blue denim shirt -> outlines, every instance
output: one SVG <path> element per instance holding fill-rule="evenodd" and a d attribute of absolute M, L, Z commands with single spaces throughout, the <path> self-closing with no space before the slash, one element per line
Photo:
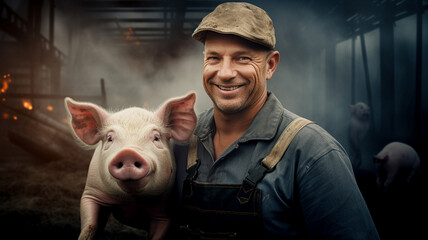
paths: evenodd
<path fill-rule="evenodd" d="M 369 211 L 356 183 L 349 158 L 341 145 L 321 127 L 315 124 L 310 124 L 302 129 L 295 137 L 287 150 L 272 172 L 267 173 L 257 186 L 262 192 L 262 218 L 265 229 L 272 235 L 301 239 L 305 238 L 318 239 L 379 239 L 379 237 Z M 198 124 L 194 132 L 199 138 L 198 156 L 201 161 L 197 181 L 208 183 L 240 184 L 246 176 L 249 170 L 259 161 L 269 154 L 278 137 L 290 122 L 298 116 L 285 109 L 273 94 L 269 93 L 268 99 L 244 135 L 228 148 L 215 160 L 213 140 L 215 129 L 212 109 L 201 114 L 198 119 Z M 183 182 L 187 175 L 186 171 L 187 159 L 187 144 L 177 144 L 174 149 L 177 165 L 177 188 L 181 200 Z"/>

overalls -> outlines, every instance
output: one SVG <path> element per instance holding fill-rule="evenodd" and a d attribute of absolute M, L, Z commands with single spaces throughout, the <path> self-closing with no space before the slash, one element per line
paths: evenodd
<path fill-rule="evenodd" d="M 182 208 L 180 230 L 183 239 L 267 239 L 273 239 L 264 229 L 261 214 L 261 192 L 256 186 L 259 181 L 264 177 L 266 173 L 270 172 L 280 160 L 294 137 L 300 129 L 312 122 L 303 118 L 297 118 L 288 125 L 277 141 L 269 154 L 254 167 L 249 170 L 247 175 L 241 184 L 220 184 L 204 183 L 196 181 L 200 162 L 197 156 L 198 137 L 193 134 L 190 140 L 188 154 L 187 172 L 188 174 L 183 186 L 182 201 Z"/>

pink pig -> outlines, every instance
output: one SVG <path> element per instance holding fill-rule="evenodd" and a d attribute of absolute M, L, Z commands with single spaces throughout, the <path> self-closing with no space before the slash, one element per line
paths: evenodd
<path fill-rule="evenodd" d="M 110 113 L 95 104 L 78 102 L 66 97 L 65 103 L 70 119 L 70 124 L 78 140 L 85 145 L 96 147 L 95 151 L 89 166 L 88 174 L 85 188 L 81 198 L 80 214 L 81 218 L 81 232 L 78 240 L 95 238 L 103 229 L 111 212 L 119 220 L 125 224 L 134 223 L 144 223 L 144 219 L 148 220 L 148 233 L 150 239 L 160 239 L 164 238 L 170 224 L 166 209 L 166 201 L 175 177 L 175 162 L 171 149 L 170 138 L 180 141 L 185 141 L 190 137 L 196 125 L 197 119 L 194 110 L 196 96 L 193 92 L 186 96 L 168 100 L 157 110 L 153 112 L 137 107 L 129 108 L 114 113 Z"/>
<path fill-rule="evenodd" d="M 403 176 L 407 184 L 411 182 L 420 169 L 420 159 L 416 151 L 410 146 L 406 144 L 399 142 L 391 142 L 384 147 L 373 159 L 376 165 L 377 173 L 377 179 L 376 181 L 378 188 L 386 192 L 393 182 L 394 183 L 399 175 Z"/>
<path fill-rule="evenodd" d="M 354 170 L 360 167 L 362 163 L 362 151 L 361 147 L 362 143 L 368 132 L 370 127 L 370 109 L 364 102 L 359 102 L 354 105 L 350 105 L 349 108 L 352 115 L 348 128 L 348 137 L 350 145 L 350 150 L 349 152 L 352 165 Z"/>

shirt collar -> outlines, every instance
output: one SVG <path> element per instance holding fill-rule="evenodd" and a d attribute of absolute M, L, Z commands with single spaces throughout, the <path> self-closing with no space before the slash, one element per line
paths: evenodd
<path fill-rule="evenodd" d="M 283 109 L 282 105 L 273 93 L 268 92 L 268 97 L 265 103 L 259 112 L 254 119 L 248 130 L 245 133 L 238 141 L 241 142 L 245 142 L 251 140 L 268 140 L 272 139 L 275 135 L 279 126 L 281 117 L 283 113 L 282 109 Z M 196 127 L 194 134 L 198 136 L 201 140 L 208 137 L 211 132 L 212 134 L 215 130 L 215 127 L 213 115 L 213 109 L 211 108 L 199 116 L 197 129 Z"/>

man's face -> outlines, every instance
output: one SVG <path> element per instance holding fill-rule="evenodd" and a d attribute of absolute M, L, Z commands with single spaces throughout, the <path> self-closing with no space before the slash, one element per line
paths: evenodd
<path fill-rule="evenodd" d="M 203 83 L 206 92 L 212 100 L 216 109 L 226 114 L 238 113 L 245 110 L 254 104 L 265 100 L 267 95 L 266 81 L 271 77 L 273 72 L 269 65 L 269 58 L 265 50 L 254 48 L 251 43 L 243 39 L 233 35 L 227 35 L 208 32 L 205 42 L 203 77 Z"/>

